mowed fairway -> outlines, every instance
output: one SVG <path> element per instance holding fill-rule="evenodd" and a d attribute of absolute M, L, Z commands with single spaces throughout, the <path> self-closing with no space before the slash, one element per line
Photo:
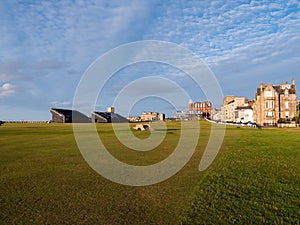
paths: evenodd
<path fill-rule="evenodd" d="M 300 224 L 300 128 L 282 129 L 262 129 L 227 127 L 223 145 L 216 159 L 206 172 L 198 172 L 198 166 L 210 135 L 210 123 L 201 120 L 200 140 L 194 155 L 185 167 L 174 176 L 163 182 L 149 186 L 141 187 L 126 186 L 114 183 L 102 177 L 90 168 L 81 155 L 74 138 L 71 124 L 4 124 L 0 129 L 0 224 L 189 224 L 259 224 L 263 223 L 274 224 Z M 180 133 L 180 122 L 168 122 L 165 140 L 158 148 L 148 152 L 140 152 L 129 150 L 117 140 L 110 124 L 98 124 L 97 127 L 100 137 L 113 155 L 124 162 L 136 165 L 150 165 L 167 157 L 177 144 Z M 133 131 L 135 135 L 142 139 L 147 137 L 150 133 Z"/>

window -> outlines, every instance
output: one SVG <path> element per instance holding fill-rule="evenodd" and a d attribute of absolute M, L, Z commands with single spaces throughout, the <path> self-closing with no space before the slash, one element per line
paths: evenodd
<path fill-rule="evenodd" d="M 239 113 L 236 109 L 235 114 L 235 119 L 239 118 Z"/>
<path fill-rule="evenodd" d="M 288 97 L 289 95 L 288 89 L 287 91 L 286 89 L 284 95 L 285 93 L 285 97 Z"/>
<path fill-rule="evenodd" d="M 274 113 L 271 111 L 270 111 L 266 113 L 266 117 L 273 117 Z"/>
<path fill-rule="evenodd" d="M 274 107 L 274 102 L 272 101 L 267 101 L 266 104 L 266 108 L 269 109 L 273 109 Z"/>
<path fill-rule="evenodd" d="M 284 84 L 286 85 L 282 85 L 281 88 L 282 89 L 287 89 L 285 88 L 290 89 L 290 85 L 288 84 Z"/>
<path fill-rule="evenodd" d="M 265 91 L 264 96 L 265 97 L 274 97 L 274 92 L 272 91 Z"/>
<path fill-rule="evenodd" d="M 285 108 L 288 109 L 289 109 L 289 102 L 287 100 L 285 103 Z"/>

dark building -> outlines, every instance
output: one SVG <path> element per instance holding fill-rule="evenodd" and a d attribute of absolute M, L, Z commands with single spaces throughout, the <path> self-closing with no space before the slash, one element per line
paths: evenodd
<path fill-rule="evenodd" d="M 94 111 L 96 112 L 92 112 L 91 116 L 92 120 L 92 122 L 97 123 L 117 123 L 128 122 L 128 120 L 120 115 L 116 113 L 112 112 L 98 112 Z"/>
<path fill-rule="evenodd" d="M 91 122 L 91 119 L 82 113 L 78 111 L 74 110 L 64 109 L 51 108 L 50 111 L 52 115 L 52 119 L 51 122 L 58 123 L 86 123 Z"/>

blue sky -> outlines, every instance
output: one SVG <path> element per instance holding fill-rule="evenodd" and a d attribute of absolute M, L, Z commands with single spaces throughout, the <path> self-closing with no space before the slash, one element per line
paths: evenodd
<path fill-rule="evenodd" d="M 224 95 L 244 96 L 252 100 L 260 82 L 277 84 L 288 81 L 294 76 L 299 86 L 300 78 L 300 2 L 296 0 L 260 1 L 219 0 L 177 1 L 145 1 L 139 0 L 125 1 L 91 1 L 87 0 L 45 1 L 31 1 L 1 0 L 0 8 L 0 120 L 50 120 L 49 107 L 71 108 L 75 90 L 85 71 L 91 63 L 106 52 L 120 45 L 140 40 L 157 40 L 173 42 L 187 48 L 203 59 L 215 74 L 221 86 Z M 187 77 L 180 76 L 181 71 L 149 63 L 145 65 L 134 65 L 124 69 L 128 76 L 123 76 L 121 81 L 117 76 L 108 83 L 104 95 L 113 97 L 124 84 L 153 72 L 168 77 L 191 91 L 191 100 L 196 101 L 205 100 L 202 93 L 195 89 Z M 133 114 L 141 113 L 142 109 L 163 112 L 172 117 L 174 109 L 166 102 L 157 98 L 142 101 L 132 110 Z M 98 110 L 106 110 L 112 100 L 100 99 L 97 104 Z M 155 88 L 159 91 L 161 86 L 156 84 Z"/>

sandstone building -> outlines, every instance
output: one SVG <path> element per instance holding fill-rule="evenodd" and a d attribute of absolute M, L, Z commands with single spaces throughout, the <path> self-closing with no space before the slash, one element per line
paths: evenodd
<path fill-rule="evenodd" d="M 211 102 L 207 101 L 199 102 L 194 102 L 190 101 L 188 105 L 188 110 L 190 114 L 198 114 L 202 116 L 203 117 L 210 117 L 212 108 L 212 106 Z"/>
<path fill-rule="evenodd" d="M 140 116 L 141 121 L 154 121 L 159 120 L 163 121 L 165 118 L 165 114 L 156 112 L 143 112 Z"/>
<path fill-rule="evenodd" d="M 254 103 L 254 119 L 256 123 L 262 126 L 276 126 L 279 118 L 283 118 L 289 121 L 296 115 L 296 107 L 297 101 L 295 80 L 296 79 L 292 78 L 292 83 L 290 84 L 286 82 L 278 85 L 265 84 L 261 83 L 259 88 L 257 88 Z"/>

